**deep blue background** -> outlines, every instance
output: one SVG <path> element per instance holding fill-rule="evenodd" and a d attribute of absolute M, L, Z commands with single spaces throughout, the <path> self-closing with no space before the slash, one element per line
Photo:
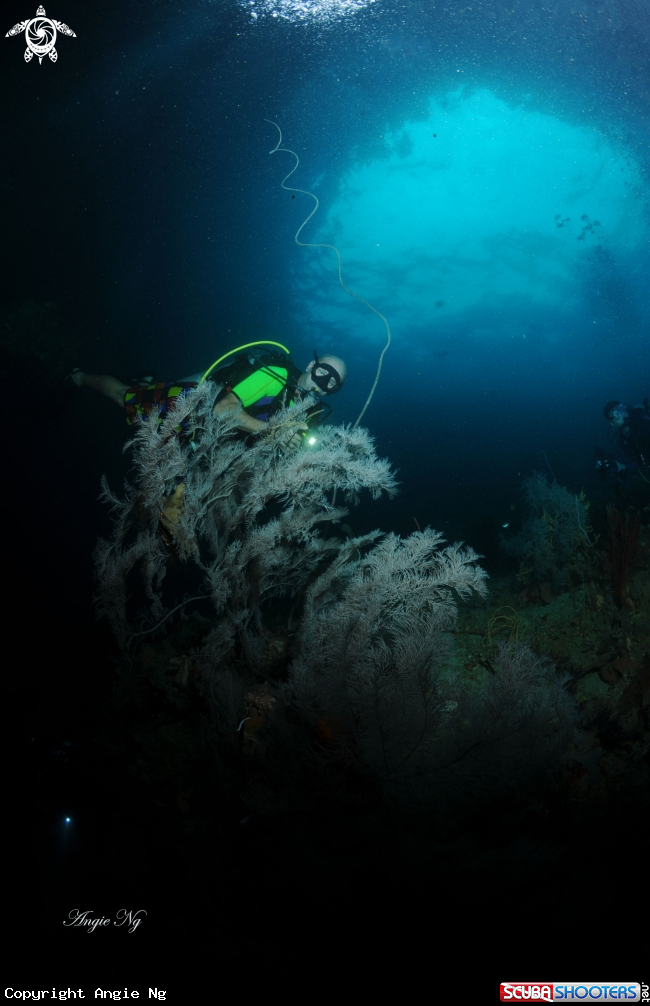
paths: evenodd
<path fill-rule="evenodd" d="M 325 174 L 318 190 L 324 209 L 336 193 L 337 179 L 359 160 L 381 154 L 378 135 L 425 114 L 428 96 L 458 83 L 491 88 L 500 98 L 531 91 L 539 108 L 618 136 L 644 171 L 648 153 L 647 12 L 642 4 L 516 5 L 483 4 L 474 8 L 380 3 L 331 24 L 294 23 L 262 16 L 254 22 L 235 4 L 196 3 L 182 9 L 173 3 L 85 8 L 73 3 L 64 13 L 78 38 L 58 37 L 59 62 L 21 63 L 22 38 L 3 42 L 3 308 L 7 313 L 29 298 L 60 304 L 64 323 L 82 334 L 78 366 L 127 379 L 152 370 L 169 378 L 197 369 L 240 341 L 267 336 L 288 343 L 301 364 L 311 357 L 314 335 L 297 324 L 294 277 L 299 251 L 291 239 L 303 212 L 279 187 L 284 165 L 268 155 L 277 134 L 264 118 L 281 121 L 288 144 L 303 156 L 303 185 Z M 621 278 L 604 264 L 602 282 L 611 286 L 604 347 L 595 341 L 587 370 L 581 353 L 574 397 L 556 393 L 548 374 L 536 385 L 537 361 L 498 343 L 468 355 L 465 381 L 459 380 L 457 362 L 440 357 L 437 370 L 416 378 L 418 346 L 397 337 L 373 406 L 365 418 L 379 446 L 400 471 L 402 495 L 390 508 L 378 507 L 382 525 L 407 532 L 414 517 L 486 549 L 476 521 L 497 527 L 516 497 L 519 479 L 548 458 L 560 483 L 598 493 L 590 459 L 594 444 L 604 441 L 602 402 L 614 394 L 637 400 L 645 395 L 647 334 Z M 59 458 L 54 466 L 67 485 L 73 477 L 83 523 L 101 471 L 114 467 L 116 448 L 99 449 L 97 423 L 118 446 L 125 431 L 118 417 L 87 397 L 79 398 L 53 435 L 74 467 L 63 475 Z M 351 341 L 343 348 L 354 377 L 336 404 L 335 419 L 354 421 L 370 385 L 382 340 L 370 346 Z M 26 15 L 17 3 L 5 10 L 7 24 Z M 376 522 L 375 510 L 356 516 L 361 523 Z M 444 395 L 445 372 L 454 390 L 451 402 Z M 39 466 L 52 464 L 49 446 Z"/>
<path fill-rule="evenodd" d="M 235 3 L 93 3 L 52 0 L 45 12 L 71 25 L 78 38 L 58 38 L 59 61 L 24 64 L 22 38 L 2 39 L 2 224 L 0 311 L 3 319 L 27 300 L 59 304 L 64 329 L 80 333 L 78 367 L 127 380 L 152 370 L 170 379 L 192 372 L 238 343 L 265 337 L 287 343 L 301 365 L 312 357 L 314 337 L 296 322 L 298 255 L 292 239 L 303 213 L 279 187 L 283 167 L 268 155 L 276 136 L 266 117 L 282 123 L 286 141 L 305 161 L 305 183 L 325 175 L 318 190 L 324 209 L 335 196 L 339 177 L 361 159 L 382 155 L 377 136 L 425 114 L 429 95 L 458 85 L 486 87 L 505 99 L 529 90 L 540 109 L 578 123 L 592 123 L 625 145 L 643 172 L 648 171 L 650 92 L 648 73 L 649 14 L 646 2 L 581 2 L 448 4 L 381 1 L 331 25 L 251 17 Z M 536 361 L 495 343 L 468 364 L 465 382 L 452 362 L 454 393 L 450 401 L 440 389 L 449 360 L 441 356 L 439 372 L 416 379 L 418 345 L 397 339 L 365 422 L 399 472 L 402 493 L 394 502 L 366 503 L 350 519 L 359 532 L 375 526 L 408 534 L 418 519 L 485 552 L 488 570 L 501 569 L 497 538 L 525 475 L 550 463 L 559 482 L 598 499 L 608 492 L 593 473 L 592 448 L 606 439 L 601 405 L 616 394 L 638 402 L 648 391 L 647 332 L 622 278 L 604 266 L 602 280 L 608 290 L 606 334 L 582 367 L 574 395 L 559 394 L 548 376 L 536 385 Z M 27 365 L 5 385 L 5 556 L 7 687 L 18 751 L 36 735 L 48 751 L 67 736 L 82 744 L 92 702 L 101 697 L 110 640 L 92 620 L 92 549 L 108 518 L 96 500 L 103 471 L 118 489 L 129 466 L 120 453 L 129 431 L 112 403 L 80 391 L 60 410 L 39 411 Z M 340 347 L 354 376 L 334 404 L 334 420 L 354 421 L 372 381 L 382 339 Z M 3 6 L 4 31 L 33 14 L 28 3 L 13 0 Z M 63 795 L 42 809 L 53 826 L 65 809 Z M 52 383 L 67 375 L 52 368 Z"/>

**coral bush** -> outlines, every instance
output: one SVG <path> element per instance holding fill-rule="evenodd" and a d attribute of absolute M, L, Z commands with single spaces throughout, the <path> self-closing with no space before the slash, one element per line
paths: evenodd
<path fill-rule="evenodd" d="M 453 731 L 447 733 L 445 755 L 440 768 L 446 777 L 446 788 L 452 786 L 456 794 L 467 792 L 487 796 L 531 782 L 536 776 L 546 776 L 558 768 L 577 736 L 578 706 L 567 688 L 569 676 L 560 676 L 550 658 L 537 656 L 526 643 L 501 640 L 491 664 L 494 671 L 477 689 L 461 691 Z"/>
<path fill-rule="evenodd" d="M 347 545 L 308 591 L 299 638 L 299 654 L 290 668 L 290 678 L 284 693 L 314 724 L 328 714 L 338 725 L 338 743 L 363 771 L 370 772 L 387 787 L 418 777 L 431 765 L 432 746 L 454 703 L 452 683 L 443 675 L 450 652 L 447 633 L 456 620 L 455 594 L 467 599 L 474 591 L 485 594 L 485 573 L 477 565 L 473 550 L 456 545 L 441 550 L 442 535 L 429 529 L 402 540 L 391 534 L 381 540 L 365 555 L 355 558 Z"/>
<path fill-rule="evenodd" d="M 307 611 L 303 631 L 307 643 L 292 667 L 285 693 L 314 721 L 328 713 L 336 730 L 327 739 L 327 756 L 364 773 L 390 799 L 411 804 L 433 803 L 448 808 L 491 800 L 548 777 L 562 765 L 578 735 L 578 707 L 566 687 L 569 678 L 559 676 L 552 661 L 535 654 L 526 644 L 499 641 L 489 675 L 478 685 L 446 673 L 444 628 L 453 623 L 453 613 L 438 606 L 437 598 L 415 631 L 408 602 L 397 602 L 398 621 L 403 614 L 412 624 L 397 646 L 391 645 L 392 618 L 382 624 L 382 616 L 390 608 L 389 589 L 372 602 L 373 616 L 368 623 L 364 616 L 336 618 L 337 632 L 317 631 L 322 617 Z M 434 596 L 442 587 L 460 556 L 448 556 L 431 571 L 429 589 Z M 375 595 L 374 576 L 365 581 Z M 392 579 L 382 571 L 380 585 Z"/>
<path fill-rule="evenodd" d="M 251 669 L 259 657 L 262 606 L 271 598 L 295 593 L 304 587 L 322 562 L 340 549 L 340 540 L 323 536 L 319 530 L 348 514 L 344 507 L 333 507 L 326 496 L 336 488 L 347 502 L 355 502 L 364 488 L 374 497 L 395 491 L 396 483 L 387 463 L 377 458 L 367 432 L 329 425 L 319 430 L 314 445 L 288 454 L 283 445 L 299 427 L 311 403 L 279 413 L 268 425 L 268 431 L 248 442 L 235 432 L 236 417 L 215 417 L 211 412 L 218 389 L 208 382 L 179 403 L 159 424 L 154 420 L 140 422 L 130 446 L 134 456 L 135 479 L 122 500 L 114 496 L 104 482 L 103 494 L 116 516 L 112 538 L 99 543 L 96 553 L 99 611 L 108 617 L 122 646 L 163 620 L 181 598 L 164 597 L 165 578 L 170 565 L 201 574 L 201 596 L 211 601 L 219 620 L 209 639 L 210 656 L 216 663 L 237 640 Z M 139 611 L 132 610 L 138 572 L 143 596 Z M 374 540 L 376 534 L 353 540 L 354 549 Z M 179 436 L 177 430 L 184 423 L 191 425 L 191 436 Z"/>
<path fill-rule="evenodd" d="M 611 505 L 607 509 L 608 532 L 605 544 L 605 552 L 606 568 L 612 583 L 613 591 L 618 603 L 622 606 L 632 606 L 627 590 L 629 580 L 635 569 L 639 566 L 650 549 L 650 544 L 640 541 L 641 523 L 641 515 L 637 512 L 629 511 L 622 513 L 618 507 Z"/>
<path fill-rule="evenodd" d="M 549 581 L 562 588 L 569 582 L 572 571 L 577 571 L 584 561 L 586 553 L 591 544 L 592 533 L 588 518 L 588 505 L 583 495 L 577 496 L 555 482 L 550 483 L 542 473 L 534 473 L 524 481 L 524 497 L 528 511 L 521 531 L 512 538 L 502 538 L 502 545 L 505 551 L 521 559 L 520 577 L 524 583 L 531 579 L 535 582 Z"/>
<path fill-rule="evenodd" d="M 555 767 L 573 733 L 574 705 L 551 664 L 520 643 L 501 644 L 484 683 L 460 680 L 448 668 L 457 597 L 486 594 L 486 576 L 470 547 L 445 545 L 440 534 L 428 528 L 405 539 L 376 531 L 355 538 L 331 535 L 348 511 L 329 502 L 335 489 L 351 505 L 365 488 L 374 496 L 395 491 L 395 480 L 386 462 L 378 459 L 367 431 L 334 426 L 319 429 L 312 444 L 290 454 L 283 446 L 302 421 L 309 403 L 280 413 L 260 435 L 245 440 L 234 430 L 235 417 L 213 417 L 215 387 L 207 384 L 191 394 L 160 422 L 140 421 L 132 444 L 135 478 L 121 501 L 104 486 L 104 497 L 115 509 L 113 537 L 98 544 L 99 610 L 109 618 L 123 647 L 148 638 L 191 600 L 207 602 L 198 645 L 183 673 L 196 666 L 219 744 L 264 763 L 243 798 L 254 808 L 278 806 L 303 771 L 352 773 L 390 800 L 453 802 L 470 794 L 478 798 L 513 787 Z M 269 634 L 264 621 L 271 599 L 293 596 L 296 629 L 291 653 L 284 644 L 271 649 L 284 660 L 282 676 L 268 684 Z M 193 596 L 183 595 L 193 575 Z"/>

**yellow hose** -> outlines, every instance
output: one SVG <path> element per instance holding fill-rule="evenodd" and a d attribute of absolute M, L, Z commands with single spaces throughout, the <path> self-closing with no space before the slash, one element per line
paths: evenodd
<path fill-rule="evenodd" d="M 201 378 L 199 384 L 203 383 L 203 382 L 216 366 L 229 356 L 250 347 L 258 345 L 270 345 L 277 346 L 283 350 L 289 355 L 290 351 L 284 346 L 277 342 L 266 340 L 260 340 L 243 345 L 232 350 L 225 354 L 214 362 L 206 371 Z"/>

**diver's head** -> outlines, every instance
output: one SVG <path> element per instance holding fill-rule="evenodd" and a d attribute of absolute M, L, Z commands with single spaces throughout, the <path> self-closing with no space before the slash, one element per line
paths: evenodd
<path fill-rule="evenodd" d="M 619 429 L 626 425 L 629 418 L 629 414 L 627 406 L 623 403 L 617 400 L 611 400 L 604 406 L 603 414 L 612 427 Z"/>
<path fill-rule="evenodd" d="M 299 386 L 305 390 L 324 395 L 331 395 L 339 391 L 347 377 L 347 368 L 343 360 L 336 356 L 327 354 L 321 357 L 314 350 L 314 359 L 309 363 L 299 381 Z"/>

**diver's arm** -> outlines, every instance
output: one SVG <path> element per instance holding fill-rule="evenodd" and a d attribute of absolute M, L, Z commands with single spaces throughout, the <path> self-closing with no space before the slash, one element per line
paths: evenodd
<path fill-rule="evenodd" d="M 242 431 L 250 433 L 255 433 L 267 427 L 267 423 L 251 416 L 242 408 L 242 404 L 240 400 L 234 393 L 230 392 L 214 405 L 213 414 L 216 416 L 238 412 L 237 419 L 237 428 Z"/>
<path fill-rule="evenodd" d="M 268 427 L 267 423 L 251 416 L 241 407 L 242 403 L 236 395 L 231 392 L 214 405 L 213 414 L 217 416 L 237 412 L 237 429 L 247 433 L 256 433 Z M 298 426 L 298 431 L 290 432 L 288 438 L 284 444 L 284 448 L 292 452 L 298 449 L 302 441 L 301 432 L 307 430 L 307 425 L 303 423 Z"/>

